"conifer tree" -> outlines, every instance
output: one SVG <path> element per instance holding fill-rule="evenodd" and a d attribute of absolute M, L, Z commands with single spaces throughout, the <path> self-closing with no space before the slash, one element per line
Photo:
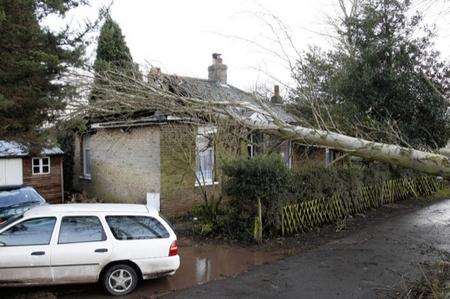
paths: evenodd
<path fill-rule="evenodd" d="M 94 69 L 97 74 L 109 71 L 112 73 L 124 73 L 128 75 L 138 75 L 138 68 L 133 62 L 130 51 L 127 45 L 119 25 L 109 16 L 108 16 L 101 29 L 98 39 L 98 44 L 96 54 L 96 59 L 94 65 Z M 107 84 L 106 82 L 102 82 L 99 78 L 96 78 L 95 88 L 92 91 L 90 99 L 92 101 L 100 97 L 101 89 L 102 84 Z"/>
<path fill-rule="evenodd" d="M 86 4 L 86 0 L 0 0 L 0 139 L 33 140 L 40 140 L 39 129 L 46 124 L 53 122 L 64 109 L 64 102 L 67 97 L 74 89 L 61 79 L 66 70 L 71 67 L 81 66 L 84 47 L 83 40 L 69 36 L 69 31 L 55 32 L 41 25 L 40 21 L 49 14 L 57 14 L 63 17 L 66 12 L 76 6 Z"/>

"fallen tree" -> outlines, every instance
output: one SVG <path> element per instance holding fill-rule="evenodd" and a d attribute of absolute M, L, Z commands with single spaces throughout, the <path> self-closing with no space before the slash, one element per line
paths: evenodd
<path fill-rule="evenodd" d="M 388 144 L 350 136 L 328 130 L 302 126 L 286 122 L 279 116 L 277 111 L 263 100 L 253 102 L 230 100 L 224 99 L 220 101 L 193 96 L 193 90 L 182 84 L 182 78 L 151 72 L 146 81 L 139 77 L 132 77 L 126 74 L 110 70 L 101 74 L 103 82 L 109 82 L 96 87 L 99 99 L 94 103 L 89 103 L 84 100 L 75 101 L 70 104 L 70 114 L 75 117 L 86 119 L 94 117 L 108 119 L 108 117 L 120 115 L 121 119 L 132 118 L 137 112 L 148 111 L 157 112 L 162 115 L 175 116 L 185 121 L 209 123 L 219 126 L 224 122 L 232 121 L 237 125 L 243 126 L 252 130 L 259 130 L 280 136 L 288 140 L 297 141 L 305 144 L 330 148 L 351 154 L 365 159 L 380 161 L 412 169 L 426 173 L 450 178 L 450 162 L 447 156 L 437 153 L 402 146 L 395 144 Z M 90 88 L 94 74 L 78 75 L 81 88 Z"/>

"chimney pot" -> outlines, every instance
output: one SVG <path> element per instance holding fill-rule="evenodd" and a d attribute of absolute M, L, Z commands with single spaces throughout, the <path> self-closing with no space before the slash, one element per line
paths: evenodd
<path fill-rule="evenodd" d="M 279 85 L 275 85 L 274 88 L 274 94 L 271 99 L 271 103 L 274 104 L 283 104 L 283 100 L 281 96 L 280 95 L 280 89 Z"/>
<path fill-rule="evenodd" d="M 150 75 L 156 76 L 160 76 L 161 74 L 161 68 L 157 67 L 151 67 L 150 71 Z"/>
<path fill-rule="evenodd" d="M 280 96 L 280 92 L 279 85 L 275 85 L 274 88 L 274 95 L 276 96 Z"/>
<path fill-rule="evenodd" d="M 213 61 L 211 65 L 208 68 L 208 79 L 215 82 L 226 84 L 227 82 L 227 66 L 221 62 L 223 62 L 223 61 L 221 57 L 221 54 L 217 53 L 213 53 L 212 56 Z"/>

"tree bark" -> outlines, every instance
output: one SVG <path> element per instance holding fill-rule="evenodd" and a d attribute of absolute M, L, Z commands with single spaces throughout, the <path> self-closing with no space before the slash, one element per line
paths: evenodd
<path fill-rule="evenodd" d="M 349 136 L 337 133 L 286 124 L 282 126 L 267 123 L 269 124 L 257 124 L 258 129 L 270 131 L 286 136 L 286 138 L 303 142 L 307 144 L 326 147 L 348 153 L 366 159 L 380 161 L 412 169 L 434 175 L 439 175 L 450 179 L 450 162 L 448 157 L 444 155 L 403 147 L 398 145 L 375 142 Z M 250 127 L 255 126 L 255 122 L 240 119 Z"/>

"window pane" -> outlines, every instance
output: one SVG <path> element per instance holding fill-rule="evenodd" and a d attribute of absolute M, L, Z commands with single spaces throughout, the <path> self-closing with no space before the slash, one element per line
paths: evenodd
<path fill-rule="evenodd" d="M 42 164 L 45 165 L 49 165 L 49 158 L 42 158 Z"/>
<path fill-rule="evenodd" d="M 169 233 L 159 221 L 155 219 L 150 217 L 136 216 L 107 216 L 106 219 L 109 226 L 115 238 L 119 240 L 135 240 L 144 239 L 165 238 L 169 238 Z"/>
<path fill-rule="evenodd" d="M 202 181 L 212 181 L 213 179 L 214 157 L 214 153 L 213 148 L 210 147 L 204 151 L 198 153 L 197 162 L 198 160 L 197 167 L 197 174 L 198 178 Z"/>
<path fill-rule="evenodd" d="M 91 136 L 87 135 L 82 136 L 84 137 L 83 142 L 83 146 L 85 149 L 89 149 L 90 147 L 90 137 Z"/>
<path fill-rule="evenodd" d="M 280 152 L 281 156 L 284 161 L 286 166 L 289 167 L 290 167 L 291 163 L 290 162 L 291 158 L 290 153 L 290 142 L 288 141 L 284 141 L 280 146 Z"/>
<path fill-rule="evenodd" d="M 38 158 L 33 158 L 32 161 L 33 166 L 39 166 L 40 159 Z"/>
<path fill-rule="evenodd" d="M 43 166 L 43 173 L 49 173 L 49 166 Z"/>
<path fill-rule="evenodd" d="M 37 174 L 40 173 L 40 167 L 38 166 L 34 166 L 33 169 L 33 173 Z"/>
<path fill-rule="evenodd" d="M 0 235 L 0 242 L 4 243 L 7 246 L 43 245 L 47 245 L 50 243 L 51 237 L 56 220 L 56 218 L 39 218 L 27 220 L 16 225 Z"/>
<path fill-rule="evenodd" d="M 89 216 L 80 217 L 64 217 L 61 224 L 59 239 L 59 244 L 102 241 L 106 240 L 106 236 L 103 230 L 102 225 L 98 217 L 87 217 Z"/>
<path fill-rule="evenodd" d="M 89 149 L 85 149 L 84 154 L 85 152 L 84 159 L 84 174 L 86 175 L 90 175 L 91 173 L 91 160 L 90 151 Z"/>

